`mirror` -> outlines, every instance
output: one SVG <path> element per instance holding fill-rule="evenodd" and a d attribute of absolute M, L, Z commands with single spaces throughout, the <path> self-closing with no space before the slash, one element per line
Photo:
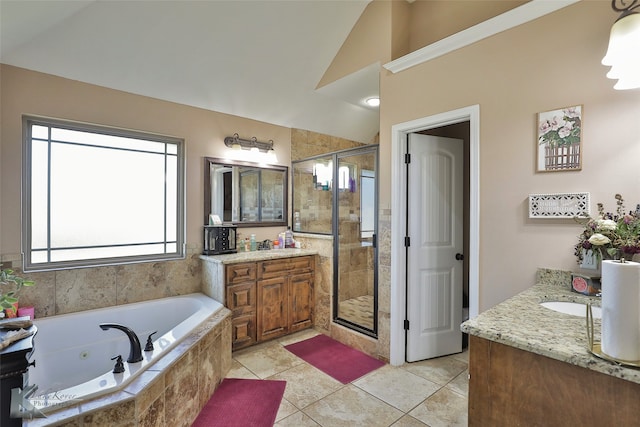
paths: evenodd
<path fill-rule="evenodd" d="M 254 163 L 207 157 L 205 161 L 204 204 L 204 224 L 208 224 L 210 215 L 217 215 L 223 223 L 234 223 L 237 227 L 280 226 L 287 224 L 288 167 L 272 165 L 258 165 Z"/>

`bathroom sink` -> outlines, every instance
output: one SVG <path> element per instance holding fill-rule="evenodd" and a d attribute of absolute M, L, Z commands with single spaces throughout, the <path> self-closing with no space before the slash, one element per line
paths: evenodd
<path fill-rule="evenodd" d="M 553 310 L 558 312 L 575 316 L 586 317 L 586 304 L 570 302 L 555 301 L 541 302 L 540 305 L 548 309 Z M 592 306 L 592 313 L 594 318 L 601 318 L 601 307 Z"/>

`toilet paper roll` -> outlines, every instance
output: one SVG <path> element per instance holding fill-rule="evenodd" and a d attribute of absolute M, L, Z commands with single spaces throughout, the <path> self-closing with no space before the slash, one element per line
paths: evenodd
<path fill-rule="evenodd" d="M 605 260 L 602 264 L 601 284 L 602 288 L 602 331 L 601 346 L 602 352 L 611 357 L 625 361 L 640 361 L 640 263 L 634 262 L 628 262 L 622 263 L 617 261 Z"/>

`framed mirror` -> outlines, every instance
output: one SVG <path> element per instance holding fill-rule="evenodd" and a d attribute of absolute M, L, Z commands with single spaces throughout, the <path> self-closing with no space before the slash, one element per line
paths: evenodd
<path fill-rule="evenodd" d="M 204 224 L 209 224 L 210 215 L 216 215 L 223 223 L 232 223 L 240 227 L 277 226 L 286 226 L 287 220 L 288 167 L 273 165 L 258 165 L 254 163 L 217 158 L 205 157 L 204 192 Z"/>

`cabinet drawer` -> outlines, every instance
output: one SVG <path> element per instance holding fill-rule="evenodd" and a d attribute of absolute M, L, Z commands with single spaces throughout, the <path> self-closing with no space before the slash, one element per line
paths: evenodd
<path fill-rule="evenodd" d="M 314 257 L 310 256 L 304 256 L 302 257 L 295 257 L 268 261 L 264 261 L 259 264 L 258 278 L 263 279 L 286 276 L 292 273 L 312 270 L 314 266 Z"/>
<path fill-rule="evenodd" d="M 240 264 L 232 264 L 226 266 L 226 285 L 231 284 L 251 281 L 255 281 L 256 277 L 256 263 L 242 263 Z"/>
<path fill-rule="evenodd" d="M 309 271 L 314 269 L 314 262 L 315 258 L 312 256 L 305 256 L 301 257 L 294 257 L 290 259 L 290 268 L 293 273 L 299 272 L 301 270 Z"/>
<path fill-rule="evenodd" d="M 255 313 L 244 315 L 232 319 L 232 349 L 236 350 L 256 343 L 256 322 Z"/>
<path fill-rule="evenodd" d="M 255 282 L 249 282 L 247 283 L 243 283 L 227 286 L 226 293 L 226 305 L 232 312 L 234 316 L 255 311 L 256 305 L 256 287 Z"/>

